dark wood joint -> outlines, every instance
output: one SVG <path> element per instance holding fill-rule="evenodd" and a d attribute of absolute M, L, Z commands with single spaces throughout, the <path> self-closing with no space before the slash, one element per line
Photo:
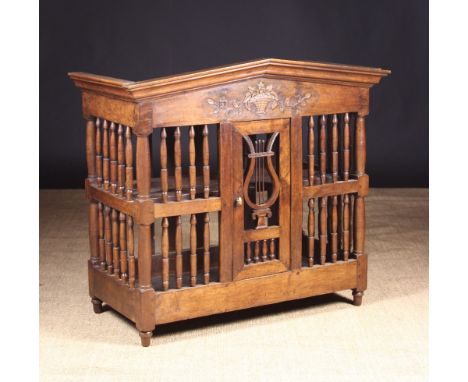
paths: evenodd
<path fill-rule="evenodd" d="M 135 319 L 136 326 L 139 331 L 147 332 L 151 332 L 154 330 L 155 326 L 154 309 L 153 311 L 154 303 L 154 298 L 155 294 L 153 288 L 149 288 L 145 289 L 138 289 L 136 306 Z"/>
<path fill-rule="evenodd" d="M 136 212 L 135 219 L 136 223 L 140 224 L 149 225 L 154 223 L 154 202 L 148 198 L 144 200 L 137 200 L 134 202 L 136 207 Z"/>
<path fill-rule="evenodd" d="M 367 275 L 368 259 L 367 254 L 356 254 L 357 266 L 357 279 L 356 284 L 357 282 L 356 290 L 359 291 L 365 291 L 367 288 Z"/>
<path fill-rule="evenodd" d="M 134 134 L 138 136 L 147 136 L 151 134 L 153 129 L 153 102 L 143 102 L 136 104 L 135 110 L 135 125 L 133 129 Z"/>
<path fill-rule="evenodd" d="M 367 174 L 364 174 L 358 177 L 358 195 L 364 197 L 368 195 L 369 187 L 369 178 Z"/>

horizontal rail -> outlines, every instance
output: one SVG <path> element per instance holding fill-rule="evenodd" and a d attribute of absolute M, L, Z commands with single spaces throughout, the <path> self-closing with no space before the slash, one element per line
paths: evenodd
<path fill-rule="evenodd" d="M 244 236 L 243 238 L 244 242 L 249 242 L 261 240 L 265 240 L 269 239 L 278 238 L 280 235 L 280 227 L 278 226 L 272 226 L 267 228 L 261 229 L 256 229 L 248 230 L 244 231 Z"/>
<path fill-rule="evenodd" d="M 221 198 L 217 197 L 211 197 L 206 199 L 200 199 L 186 200 L 171 202 L 171 201 L 164 203 L 154 203 L 154 216 L 155 218 L 176 216 L 194 214 L 221 211 Z"/>
<path fill-rule="evenodd" d="M 86 179 L 85 184 L 86 195 L 90 199 L 102 202 L 111 208 L 116 209 L 124 213 L 133 217 L 137 217 L 138 215 L 139 203 L 135 203 L 134 201 L 129 201 L 125 199 L 112 194 L 96 186 Z"/>
<path fill-rule="evenodd" d="M 308 186 L 303 186 L 303 198 L 306 199 L 318 197 L 337 195 L 353 193 L 357 193 L 361 196 L 366 196 L 368 193 L 369 185 L 368 176 L 364 175 L 356 179 L 345 181 L 340 181 L 333 183 L 326 183 L 318 185 Z"/>

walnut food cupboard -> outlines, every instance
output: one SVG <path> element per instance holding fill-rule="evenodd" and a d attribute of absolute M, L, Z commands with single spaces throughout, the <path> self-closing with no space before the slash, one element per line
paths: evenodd
<path fill-rule="evenodd" d="M 135 82 L 76 72 L 68 74 L 82 92 L 83 115 L 86 120 L 86 154 L 88 174 L 85 184 L 89 207 L 89 233 L 91 256 L 88 263 L 90 296 L 96 313 L 101 312 L 103 301 L 135 323 L 143 346 L 148 346 L 155 325 L 348 289 L 353 291 L 353 303 L 360 306 L 367 281 L 367 256 L 364 251 L 364 198 L 369 190 L 366 172 L 365 117 L 368 113 L 370 88 L 391 72 L 386 70 L 354 66 L 269 59 L 255 61 L 158 79 Z"/>

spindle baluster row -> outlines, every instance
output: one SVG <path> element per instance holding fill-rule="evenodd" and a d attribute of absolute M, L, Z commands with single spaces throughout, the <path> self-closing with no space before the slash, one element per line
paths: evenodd
<path fill-rule="evenodd" d="M 307 130 L 308 140 L 307 151 L 305 154 L 304 163 L 307 163 L 307 170 L 304 174 L 305 184 L 309 186 L 316 185 L 318 180 L 320 185 L 329 182 L 348 181 L 350 178 L 350 165 L 351 153 L 350 138 L 351 130 L 357 122 L 357 117 L 352 124 L 350 113 L 343 113 L 341 114 L 322 115 L 317 117 L 310 116 Z M 317 138 L 318 152 L 315 151 L 315 128 L 318 124 Z"/>
<path fill-rule="evenodd" d="M 173 148 L 174 168 L 174 185 L 175 201 L 181 201 L 183 193 L 182 144 L 182 128 L 178 126 L 172 129 L 166 128 L 161 128 L 159 149 L 160 157 L 160 170 L 161 194 L 161 200 L 164 204 L 170 200 L 169 191 L 169 170 L 168 165 L 169 161 L 168 142 L 168 135 L 173 129 L 174 144 Z M 196 158 L 197 154 L 196 143 L 196 134 L 194 125 L 188 128 L 188 151 L 189 163 L 188 168 L 189 198 L 192 200 L 197 197 L 197 179 Z M 209 132 L 208 125 L 204 125 L 201 132 L 202 136 L 202 144 L 200 156 L 202 163 L 203 198 L 209 198 L 211 189 L 210 182 L 210 173 Z"/>
<path fill-rule="evenodd" d="M 134 245 L 133 222 L 132 217 L 109 207 L 99 201 L 98 206 L 98 249 L 99 253 L 100 269 L 108 272 L 109 275 L 115 276 L 124 282 L 129 284 L 130 288 L 135 288 L 135 268 Z"/>
<path fill-rule="evenodd" d="M 307 204 L 308 214 L 305 236 L 306 244 L 306 251 L 304 256 L 309 267 L 313 267 L 318 258 L 320 266 L 330 261 L 334 263 L 339 260 L 348 261 L 350 257 L 352 243 L 351 242 L 353 203 L 352 205 L 353 194 L 345 194 L 340 197 L 336 195 L 332 196 L 327 196 L 309 199 Z M 316 214 L 318 208 L 318 221 L 315 220 Z M 318 223 L 318 234 L 316 228 L 316 223 Z"/>
<path fill-rule="evenodd" d="M 351 130 L 354 129 L 356 133 L 356 164 L 356 176 L 362 176 L 365 159 L 365 151 L 361 148 L 365 146 L 365 139 L 363 118 L 358 116 L 351 121 L 350 113 L 344 113 L 340 115 L 336 114 L 318 116 L 318 153 L 316 153 L 315 140 L 315 120 L 313 116 L 309 118 L 307 135 L 308 141 L 306 157 L 307 169 L 305 186 L 313 186 L 330 182 L 335 183 L 342 181 L 346 182 L 350 180 L 351 156 Z M 348 261 L 351 251 L 351 228 L 353 207 L 350 194 L 345 193 L 341 195 L 337 194 L 328 197 L 310 198 L 307 203 L 308 211 L 306 234 L 307 243 L 306 256 L 308 266 L 313 266 L 316 252 L 316 235 L 318 240 L 318 256 L 321 265 L 326 262 L 329 254 L 331 262 L 336 262 L 341 252 L 343 260 Z M 360 209 L 362 199 L 358 197 L 357 203 Z M 319 215 L 316 222 L 316 211 Z"/>
<path fill-rule="evenodd" d="M 94 125 L 95 137 L 94 141 L 95 153 L 95 171 L 96 183 L 98 187 L 102 187 L 107 191 L 111 191 L 112 193 L 131 200 L 133 196 L 133 152 L 131 128 L 104 119 L 96 118 Z"/>
<path fill-rule="evenodd" d="M 267 239 L 259 240 L 252 242 L 246 242 L 245 245 L 245 264 L 249 264 L 253 263 L 264 262 L 276 259 L 276 245 L 275 241 L 278 239 L 273 238 L 271 239 Z M 252 255 L 252 244 L 253 242 L 254 247 L 253 258 Z"/>
<path fill-rule="evenodd" d="M 188 256 L 188 285 L 184 285 L 184 261 L 183 238 L 183 216 L 177 216 L 173 218 L 165 217 L 161 219 L 161 239 L 160 243 L 161 253 L 161 270 L 162 290 L 166 291 L 174 286 L 171 277 L 175 279 L 175 288 L 179 289 L 185 286 L 195 287 L 198 283 L 208 284 L 211 282 L 210 261 L 211 254 L 210 247 L 210 213 L 202 213 L 203 220 L 196 214 L 187 215 L 188 219 L 189 228 L 187 233 L 189 240 Z M 197 226 L 197 222 L 202 223 L 202 230 Z M 175 278 L 174 272 L 173 266 L 175 266 Z"/>
<path fill-rule="evenodd" d="M 314 262 L 315 238 L 315 211 L 314 199 L 310 198 L 308 202 L 308 206 L 309 210 L 308 215 L 308 263 L 309 267 L 313 266 Z M 309 166 L 308 170 L 309 176 L 309 183 L 308 181 L 309 186 L 314 186 L 315 164 L 315 160 L 314 162 L 315 153 L 314 120 L 312 116 L 309 121 L 308 142 L 308 162 Z"/>

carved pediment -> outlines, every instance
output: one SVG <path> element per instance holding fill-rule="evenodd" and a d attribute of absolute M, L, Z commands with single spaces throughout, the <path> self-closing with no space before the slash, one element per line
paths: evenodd
<path fill-rule="evenodd" d="M 301 107 L 307 104 L 310 106 L 316 103 L 319 98 L 319 93 L 312 88 L 306 92 L 296 91 L 293 95 L 284 94 L 280 89 L 276 89 L 273 83 L 259 79 L 254 86 L 247 86 L 244 90 L 245 94 L 239 98 L 232 94 L 222 94 L 217 98 L 207 98 L 206 101 L 213 109 L 212 113 L 222 118 L 229 119 L 244 114 L 252 114 L 252 116 L 263 116 L 268 112 L 277 109 L 283 113 L 288 108 L 293 116 L 295 115 Z M 242 85 L 240 85 L 240 91 L 242 94 Z"/>

